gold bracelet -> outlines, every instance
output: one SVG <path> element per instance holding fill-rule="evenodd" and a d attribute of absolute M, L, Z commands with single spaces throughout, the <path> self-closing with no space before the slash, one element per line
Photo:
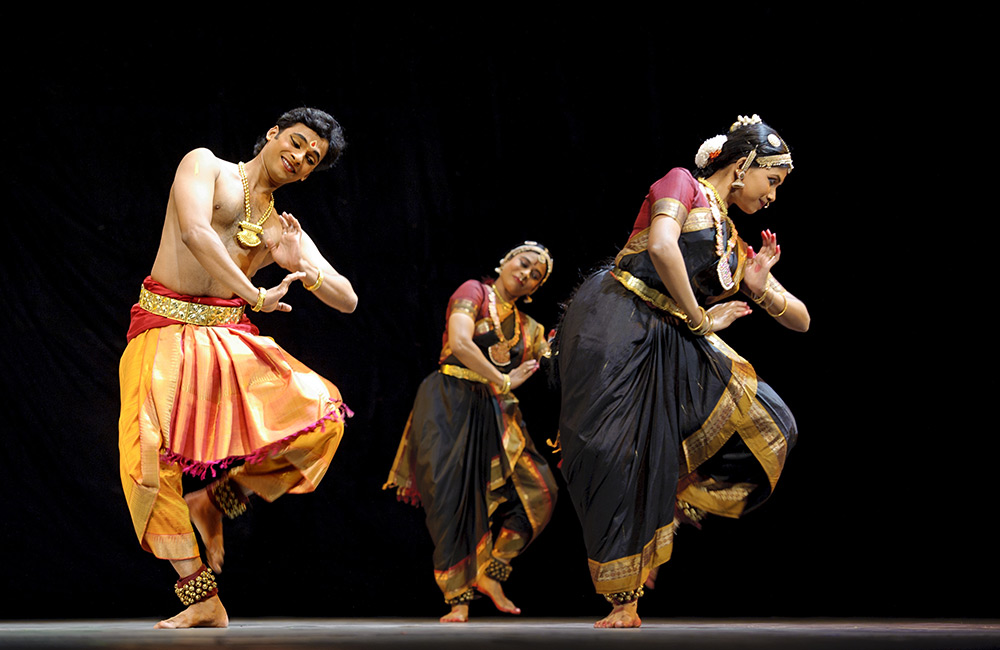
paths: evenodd
<path fill-rule="evenodd" d="M 782 310 L 777 314 L 772 314 L 768 311 L 765 305 L 765 310 L 768 314 L 774 318 L 778 318 L 784 314 L 788 307 L 789 302 L 786 294 L 783 290 L 781 293 L 784 299 L 784 306 Z"/>
<path fill-rule="evenodd" d="M 699 306 L 699 309 L 701 313 L 701 318 L 697 326 L 692 326 L 690 316 L 687 317 L 686 322 L 687 325 L 692 332 L 697 332 L 704 325 L 707 314 L 706 310 L 703 307 Z"/>
<path fill-rule="evenodd" d="M 754 297 L 751 293 L 751 298 L 756 304 L 760 305 L 762 304 L 769 289 L 765 281 L 765 286 L 763 291 L 759 297 Z"/>
<path fill-rule="evenodd" d="M 262 309 L 267 293 L 267 289 L 263 287 L 258 287 L 258 297 L 256 303 L 252 308 L 252 311 L 258 312 Z"/>
<path fill-rule="evenodd" d="M 689 329 L 693 334 L 703 336 L 709 333 L 714 325 L 714 320 L 703 307 L 699 306 L 702 314 L 702 317 L 697 326 L 692 327 L 690 321 L 686 322 Z"/>
<path fill-rule="evenodd" d="M 318 267 L 318 275 L 317 279 L 315 283 L 309 286 L 305 286 L 305 290 L 312 292 L 316 291 L 321 285 L 324 279 L 322 269 Z"/>
<path fill-rule="evenodd" d="M 508 394 L 510 391 L 511 383 L 511 379 L 509 374 L 503 374 L 504 381 L 500 390 L 500 394 Z"/>

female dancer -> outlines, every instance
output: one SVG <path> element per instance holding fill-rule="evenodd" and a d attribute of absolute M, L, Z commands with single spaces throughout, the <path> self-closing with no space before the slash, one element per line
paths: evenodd
<path fill-rule="evenodd" d="M 499 276 L 493 283 L 468 280 L 450 298 L 439 368 L 421 383 L 385 488 L 396 487 L 398 499 L 425 509 L 427 526 L 434 542 L 435 578 L 451 611 L 440 619 L 444 622 L 467 622 L 470 601 L 480 592 L 489 596 L 500 611 L 517 614 L 521 612 L 504 594 L 501 583 L 511 574 L 510 560 L 520 554 L 551 518 L 557 490 L 552 473 L 528 436 L 513 391 L 538 369 L 540 358 L 549 356 L 549 348 L 542 325 L 518 311 L 515 302 L 524 296 L 525 302 L 550 276 L 554 262 L 547 249 L 530 240 L 506 253 L 497 269 Z"/>
<path fill-rule="evenodd" d="M 755 116 L 737 120 L 728 133 L 705 141 L 697 155 L 695 174 L 675 168 L 652 186 L 640 210 L 633 232 L 611 269 L 592 274 L 577 290 L 564 316 L 559 336 L 559 365 L 562 395 L 560 427 L 564 475 L 583 529 L 595 589 L 614 607 L 595 627 L 638 627 L 637 600 L 655 577 L 655 568 L 670 558 L 674 531 L 679 522 L 697 524 L 708 513 L 736 518 L 760 504 L 772 491 L 797 434 L 793 416 L 771 388 L 757 377 L 752 367 L 714 334 L 752 311 L 744 301 L 718 302 L 740 289 L 780 324 L 804 332 L 810 323 L 806 307 L 769 274 L 781 253 L 774 234 L 764 231 L 762 250 L 756 254 L 738 236 L 727 211 L 732 204 L 747 214 L 769 206 L 793 166 L 788 147 L 776 132 Z"/>

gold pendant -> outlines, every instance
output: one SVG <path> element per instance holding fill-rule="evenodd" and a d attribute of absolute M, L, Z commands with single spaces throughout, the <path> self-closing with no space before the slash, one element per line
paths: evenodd
<path fill-rule="evenodd" d="M 244 220 L 239 223 L 241 229 L 235 236 L 237 241 L 243 246 L 248 248 L 252 248 L 261 245 L 261 240 L 258 234 L 262 233 L 263 228 L 259 225 Z"/>
<path fill-rule="evenodd" d="M 489 357 L 494 364 L 501 366 L 509 365 L 511 357 L 510 356 L 510 349 L 503 343 L 497 343 L 488 348 Z"/>

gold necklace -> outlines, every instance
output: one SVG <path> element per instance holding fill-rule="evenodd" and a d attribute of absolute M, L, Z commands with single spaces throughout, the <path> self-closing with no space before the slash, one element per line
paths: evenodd
<path fill-rule="evenodd" d="M 238 169 L 243 187 L 245 203 L 245 219 L 239 223 L 240 230 L 235 235 L 237 242 L 244 247 L 251 248 L 261 245 L 261 240 L 259 236 L 263 230 L 263 225 L 269 217 L 273 209 L 274 203 L 273 191 L 271 195 L 269 206 L 257 223 L 251 222 L 252 212 L 248 179 L 246 175 L 244 165 L 241 160 L 238 164 Z"/>
<path fill-rule="evenodd" d="M 510 350 L 519 340 L 520 334 L 519 317 L 515 302 L 510 302 L 514 318 L 514 332 L 510 340 L 504 338 L 495 300 L 499 297 L 496 287 L 491 286 L 488 310 L 499 341 L 488 348 L 489 357 L 494 364 L 504 367 L 510 363 Z"/>
<path fill-rule="evenodd" d="M 735 285 L 732 275 L 732 270 L 729 263 L 729 256 L 736 243 L 737 234 L 734 224 L 728 216 L 728 210 L 714 186 L 703 178 L 698 178 L 699 182 L 711 192 L 705 195 L 709 199 L 716 229 L 716 253 L 720 258 L 717 267 L 717 273 L 721 286 L 728 291 Z M 727 240 L 723 226 L 723 221 L 728 224 L 729 235 Z"/>

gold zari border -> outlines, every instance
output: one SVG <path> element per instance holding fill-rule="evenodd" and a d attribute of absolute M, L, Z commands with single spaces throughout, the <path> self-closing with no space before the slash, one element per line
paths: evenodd
<path fill-rule="evenodd" d="M 671 523 L 655 531 L 653 537 L 644 547 L 641 553 L 603 563 L 588 558 L 588 564 L 595 590 L 598 594 L 606 594 L 637 589 L 647 578 L 651 569 L 668 561 L 671 557 L 675 525 Z"/>
<path fill-rule="evenodd" d="M 658 200 L 653 203 L 650 209 L 650 221 L 661 215 L 674 219 L 682 228 L 688 213 L 687 207 L 677 199 L 670 197 L 666 197 Z"/>
<path fill-rule="evenodd" d="M 463 313 L 467 314 L 475 321 L 478 315 L 478 306 L 474 301 L 467 299 L 456 299 L 452 305 L 451 309 L 451 313 Z"/>
<path fill-rule="evenodd" d="M 444 364 L 439 367 L 439 372 L 446 375 L 457 378 L 487 384 L 491 383 L 487 378 L 472 370 L 462 367 L 449 364 Z"/>
<path fill-rule="evenodd" d="M 240 321 L 244 313 L 244 305 L 237 307 L 229 307 L 206 305 L 188 302 L 169 297 L 156 294 L 142 287 L 140 291 L 139 306 L 148 312 L 181 322 L 201 326 L 210 326 L 236 324 Z"/>
<path fill-rule="evenodd" d="M 716 227 L 713 212 L 708 208 L 694 208 L 690 213 L 685 223 L 682 232 L 688 233 Z"/>
<path fill-rule="evenodd" d="M 610 272 L 612 276 L 630 291 L 655 307 L 672 315 L 685 321 L 687 316 L 668 295 L 650 287 L 641 280 L 628 272 L 615 266 Z"/>

